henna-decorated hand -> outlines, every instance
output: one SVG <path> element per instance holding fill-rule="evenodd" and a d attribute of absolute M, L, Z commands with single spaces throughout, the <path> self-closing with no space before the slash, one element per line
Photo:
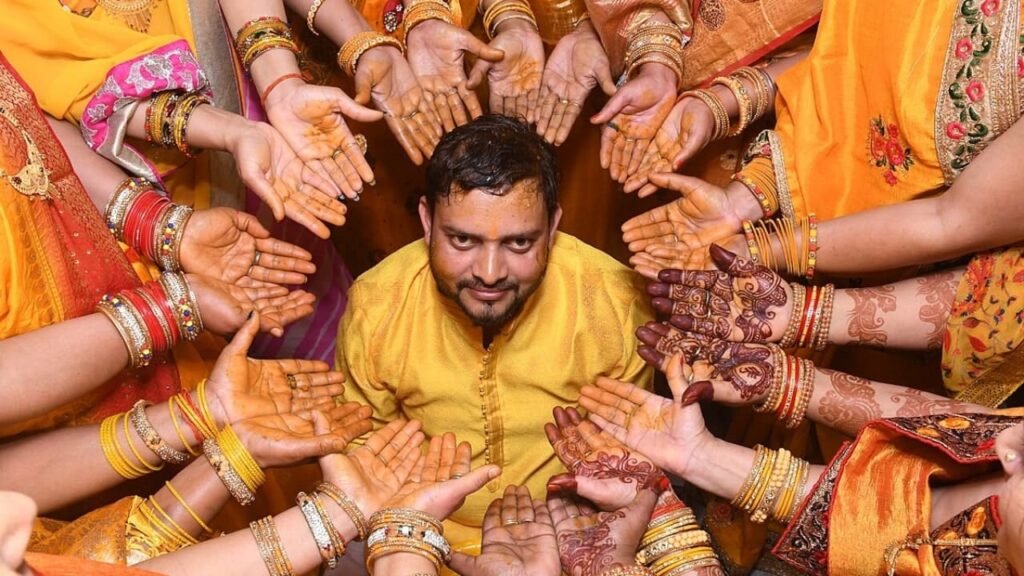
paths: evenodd
<path fill-rule="evenodd" d="M 374 175 L 364 156 L 360 147 L 344 120 L 344 115 L 361 122 L 372 122 L 381 119 L 381 113 L 359 105 L 337 87 L 311 85 L 298 78 L 290 78 L 277 86 L 268 96 L 265 105 L 268 120 L 278 131 L 295 153 L 319 177 L 333 184 L 337 192 L 349 198 L 356 198 L 362 190 L 364 181 L 368 183 L 374 181 Z"/>
<path fill-rule="evenodd" d="M 222 207 L 195 211 L 183 230 L 180 251 L 182 269 L 186 272 L 205 275 L 228 283 L 246 287 L 260 287 L 272 284 L 281 285 L 305 284 L 307 275 L 315 272 L 316 266 L 311 262 L 312 256 L 300 247 L 270 237 L 270 233 L 252 215 L 229 208 Z M 258 251 L 260 255 L 259 265 L 253 265 Z"/>
<path fill-rule="evenodd" d="M 687 97 L 677 101 L 655 136 L 654 141 L 647 151 L 637 171 L 629 176 L 624 186 L 624 191 L 630 193 L 639 190 L 638 196 L 642 198 L 654 193 L 659 187 L 649 181 L 649 174 L 662 172 L 667 173 L 680 169 L 687 160 L 710 143 L 714 128 L 714 117 L 710 109 L 698 98 Z"/>
<path fill-rule="evenodd" d="M 506 488 L 503 498 L 495 499 L 488 508 L 483 521 L 481 553 L 477 557 L 455 551 L 449 566 L 462 576 L 558 576 L 560 572 L 560 563 L 554 527 L 546 504 L 539 500 L 532 500 L 528 487 L 511 485 Z"/>
<path fill-rule="evenodd" d="M 213 278 L 187 273 L 186 280 L 195 295 L 196 303 L 205 328 L 218 335 L 226 335 L 238 331 L 245 322 L 250 311 L 255 310 L 260 312 L 260 329 L 280 338 L 285 326 L 312 313 L 315 297 L 310 293 L 300 290 L 289 291 L 282 286 L 244 287 L 228 284 Z"/>
<path fill-rule="evenodd" d="M 611 75 L 609 60 L 591 23 L 584 20 L 576 29 L 559 40 L 549 57 L 543 73 L 543 84 L 540 95 L 540 110 L 537 116 L 537 133 L 556 146 L 562 145 L 567 138 L 573 125 L 577 118 L 588 95 L 598 84 L 609 97 L 615 93 L 616 87 Z"/>
<path fill-rule="evenodd" d="M 332 371 L 325 362 L 306 360 L 261 360 L 248 358 L 246 354 L 259 328 L 260 320 L 258 313 L 254 312 L 222 351 L 207 381 L 208 404 L 217 423 L 223 425 L 262 416 L 286 414 L 296 414 L 309 420 L 309 411 L 328 411 L 335 406 L 334 397 L 344 392 L 344 374 Z M 365 417 L 370 415 L 367 407 Z"/>
<path fill-rule="evenodd" d="M 1024 572 L 1024 422 L 1003 431 L 996 439 L 996 451 L 1008 476 L 999 499 L 999 508 L 1003 523 L 998 533 L 999 551 L 1019 573 Z"/>
<path fill-rule="evenodd" d="M 692 466 L 704 461 L 710 454 L 708 448 L 716 440 L 706 429 L 698 401 L 707 396 L 712 385 L 704 379 L 711 369 L 699 364 L 693 369 L 684 364 L 678 355 L 668 359 L 662 368 L 666 373 L 673 398 L 664 398 L 628 383 L 602 377 L 592 386 L 584 386 L 581 391 L 580 404 L 589 411 L 588 418 L 618 441 L 649 458 L 657 466 L 687 480 Z"/>
<path fill-rule="evenodd" d="M 478 60 L 470 71 L 468 86 L 472 89 L 478 88 L 486 75 L 490 91 L 489 112 L 515 117 L 519 117 L 528 122 L 536 121 L 545 56 L 543 42 L 534 26 L 522 20 L 508 20 L 499 25 L 500 30 L 490 42 L 489 46 L 504 53 L 504 58 L 497 62 Z"/>
<path fill-rule="evenodd" d="M 424 92 L 426 99 L 431 102 L 446 132 L 450 131 L 481 115 L 482 110 L 475 92 L 469 89 L 464 66 L 466 53 L 485 61 L 498 62 L 505 56 L 502 52 L 485 44 L 471 33 L 457 26 L 435 19 L 425 21 L 414 27 L 406 37 L 408 62 Z"/>
<path fill-rule="evenodd" d="M 555 424 L 545 424 L 545 432 L 558 457 L 570 472 L 552 477 L 547 484 L 549 493 L 564 491 L 577 494 L 593 503 L 601 510 L 610 511 L 624 507 L 634 499 L 638 491 L 648 489 L 660 493 L 669 487 L 668 479 L 648 458 L 632 451 L 610 436 L 601 432 L 593 423 L 584 420 L 576 409 L 555 407 L 553 412 Z"/>
<path fill-rule="evenodd" d="M 746 241 L 742 234 L 733 236 L 742 229 L 742 219 L 723 189 L 700 179 L 683 175 L 658 173 L 650 175 L 650 181 L 654 184 L 677 192 L 681 195 L 679 199 L 634 217 L 622 225 L 623 239 L 634 254 L 630 261 L 639 272 L 653 279 L 659 270 L 666 268 L 693 269 L 706 269 L 712 265 L 708 255 L 708 246 L 717 242 L 741 254 L 746 254 Z"/>
<path fill-rule="evenodd" d="M 390 46 L 381 46 L 368 50 L 360 57 L 355 77 L 356 101 L 364 105 L 372 99 L 376 107 L 383 112 L 388 126 L 414 164 L 420 165 L 433 154 L 433 150 L 443 133 L 433 105 L 426 97 L 412 70 L 398 49 Z"/>
<path fill-rule="evenodd" d="M 763 401 L 769 392 L 775 369 L 772 350 L 768 345 L 730 342 L 711 339 L 702 335 L 682 332 L 663 323 L 650 322 L 637 329 L 637 337 L 644 344 L 638 348 L 638 354 L 653 366 L 662 366 L 669 355 L 682 354 L 687 363 L 692 365 L 695 370 L 704 362 L 711 370 L 701 378 L 711 380 L 714 388 L 713 398 L 719 402 L 737 405 L 750 404 Z"/>
<path fill-rule="evenodd" d="M 270 207 L 276 219 L 280 221 L 286 216 L 322 238 L 329 238 L 330 231 L 323 222 L 339 226 L 344 225 L 347 208 L 335 198 L 340 192 L 336 185 L 316 172 L 313 164 L 307 166 L 297 155 L 277 130 L 269 124 L 261 122 L 241 121 L 238 128 L 231 130 L 226 138 L 228 151 L 233 155 L 240 176 L 245 184 Z"/>
<path fill-rule="evenodd" d="M 397 420 L 387 424 L 367 438 L 365 444 L 346 454 L 330 454 L 320 459 L 320 464 L 325 480 L 335 485 L 351 498 L 367 519 L 385 505 L 406 482 L 420 458 L 420 448 L 425 436 L 420 430 L 420 422 Z"/>
<path fill-rule="evenodd" d="M 771 269 L 738 258 L 735 254 L 713 244 L 710 248 L 711 258 L 720 271 L 662 270 L 659 274 L 660 282 L 648 284 L 647 290 L 655 310 L 664 315 L 670 315 L 669 322 L 681 330 L 724 340 L 757 343 L 776 342 L 780 340 L 792 313 L 792 287 Z"/>
<path fill-rule="evenodd" d="M 408 480 L 386 506 L 412 508 L 428 514 L 440 520 L 446 518 L 463 504 L 467 496 L 483 487 L 487 482 L 500 474 L 500 467 L 493 465 L 487 465 L 471 471 L 471 446 L 464 442 L 456 446 L 455 434 L 447 433 L 442 437 L 431 438 L 429 451 L 414 468 Z"/>
<path fill-rule="evenodd" d="M 603 124 L 600 160 L 602 168 L 610 170 L 611 178 L 620 183 L 625 183 L 628 177 L 638 170 L 650 144 L 672 109 L 675 100 L 677 79 L 675 73 L 669 68 L 659 63 L 648 63 L 641 66 L 638 73 L 622 87 L 590 121 L 594 124 Z"/>
<path fill-rule="evenodd" d="M 657 498 L 652 490 L 640 490 L 627 506 L 611 511 L 597 511 L 588 503 L 568 497 L 549 497 L 548 505 L 555 528 L 563 572 L 571 576 L 597 576 L 609 568 L 636 566 L 635 554 L 648 523 Z"/>
<path fill-rule="evenodd" d="M 267 415 L 243 420 L 232 425 L 240 439 L 261 468 L 293 466 L 311 458 L 323 457 L 328 454 L 341 453 L 351 441 L 370 430 L 372 425 L 369 419 L 371 411 L 367 407 L 351 401 L 323 412 L 314 410 L 307 419 L 292 413 Z"/>

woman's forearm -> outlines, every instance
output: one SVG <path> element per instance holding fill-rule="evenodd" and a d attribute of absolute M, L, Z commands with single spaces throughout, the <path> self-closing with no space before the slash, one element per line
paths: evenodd
<path fill-rule="evenodd" d="M 881 286 L 836 290 L 828 340 L 831 344 L 844 345 L 851 344 L 906 349 L 939 349 L 963 269 L 957 268 Z"/>
<path fill-rule="evenodd" d="M 1024 146 L 1024 122 L 1018 121 L 975 158 L 947 191 L 938 196 L 878 208 L 824 222 L 819 225 L 817 267 L 820 271 L 841 274 L 852 274 L 894 269 L 899 267 L 936 262 L 991 248 L 1012 244 L 1024 240 L 1024 229 L 1019 225 L 1024 218 L 1024 203 L 1019 200 L 1020 183 L 1024 178 L 1024 163 L 1020 162 L 1019 152 Z"/>
<path fill-rule="evenodd" d="M 233 39 L 238 33 L 248 22 L 261 17 L 274 17 L 286 21 L 287 15 L 283 0 L 221 0 L 220 4 Z M 270 49 L 254 60 L 250 69 L 250 74 L 259 94 L 263 95 L 271 84 L 283 76 L 290 74 L 299 74 L 300 70 L 296 55 L 288 49 Z M 318 15 L 317 22 L 321 22 Z"/>
<path fill-rule="evenodd" d="M 950 413 L 988 413 L 992 410 L 982 406 L 954 401 L 944 397 L 917 389 L 882 383 L 835 371 L 817 368 L 814 381 L 814 388 L 806 415 L 812 421 L 829 426 L 849 436 L 855 436 L 868 422 L 884 418 L 921 416 Z"/>
<path fill-rule="evenodd" d="M 128 366 L 129 353 L 118 331 L 107 317 L 99 313 L 95 313 L 51 325 L 0 341 L 0 424 L 9 424 L 38 416 L 80 397 L 104 384 Z"/>
<path fill-rule="evenodd" d="M 339 46 L 357 33 L 370 30 L 370 26 L 359 12 L 348 2 L 324 2 L 319 9 L 315 21 L 318 31 Z M 287 7 L 300 15 L 305 16 L 313 0 L 286 0 Z"/>

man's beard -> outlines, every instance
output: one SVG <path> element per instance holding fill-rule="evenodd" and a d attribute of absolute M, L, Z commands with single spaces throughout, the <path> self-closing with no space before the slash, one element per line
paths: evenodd
<path fill-rule="evenodd" d="M 500 328 L 517 316 L 522 310 L 526 302 L 541 284 L 543 276 L 526 292 L 521 293 L 519 284 L 508 280 L 500 282 L 494 285 L 488 285 L 476 279 L 467 279 L 456 281 L 454 291 L 441 282 L 437 273 L 432 269 L 436 284 L 440 293 L 447 298 L 457 303 L 464 313 L 475 325 L 485 329 Z M 501 312 L 495 311 L 492 303 L 480 302 L 484 307 L 484 313 L 475 313 L 469 309 L 459 296 L 463 289 L 507 290 L 513 293 L 513 300 L 505 310 Z"/>

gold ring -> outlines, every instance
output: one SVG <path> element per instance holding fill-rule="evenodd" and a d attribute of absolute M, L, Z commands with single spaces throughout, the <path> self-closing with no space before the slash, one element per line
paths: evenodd
<path fill-rule="evenodd" d="M 401 116 L 400 119 L 405 120 L 410 120 L 414 118 L 415 116 L 419 114 L 419 110 L 414 110 L 414 111 L 406 115 Z"/>
<path fill-rule="evenodd" d="M 560 104 L 564 105 L 568 105 L 572 103 L 571 99 L 565 98 L 561 98 L 558 100 Z"/>
<path fill-rule="evenodd" d="M 362 134 L 357 134 L 354 136 L 355 142 L 359 148 L 361 152 L 365 155 L 368 150 L 368 143 L 366 137 Z"/>
<path fill-rule="evenodd" d="M 509 520 L 507 519 L 502 522 L 504 526 L 507 526 L 516 525 L 520 523 L 517 519 L 513 519 Z"/>
<path fill-rule="evenodd" d="M 463 477 L 465 475 L 461 473 L 454 473 L 456 474 L 452 474 L 450 479 L 459 479 Z"/>
<path fill-rule="evenodd" d="M 381 456 L 381 454 L 377 453 L 379 454 L 375 454 L 375 455 L 384 465 L 388 465 L 388 461 Z"/>
<path fill-rule="evenodd" d="M 258 266 L 260 262 L 262 254 L 259 250 L 256 250 L 255 253 L 253 262 L 252 266 Z"/>
<path fill-rule="evenodd" d="M 289 386 L 292 390 L 296 390 L 298 387 L 297 378 L 292 374 L 287 374 L 286 377 Z"/>

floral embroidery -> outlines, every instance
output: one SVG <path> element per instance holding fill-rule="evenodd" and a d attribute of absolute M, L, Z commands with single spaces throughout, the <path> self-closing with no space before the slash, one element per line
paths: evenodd
<path fill-rule="evenodd" d="M 1018 25 L 1020 11 L 1014 7 L 1007 8 L 1008 0 L 961 0 L 956 10 L 937 106 L 935 133 L 939 157 L 947 185 L 999 134 L 1006 130 L 1019 116 L 1016 79 L 1024 76 L 1024 57 L 1019 44 L 1024 41 Z"/>
<path fill-rule="evenodd" d="M 875 165 L 884 170 L 884 181 L 892 187 L 899 183 L 898 175 L 905 174 L 914 163 L 910 148 L 902 143 L 898 127 L 892 123 L 886 124 L 881 116 L 871 121 L 871 130 L 869 138 L 869 146 L 871 158 Z"/>
<path fill-rule="evenodd" d="M 969 576 L 974 575 L 1009 576 L 1013 573 L 1007 561 L 997 553 L 995 546 L 952 546 L 933 546 L 933 555 L 940 572 L 945 575 Z M 954 542 L 961 539 L 972 539 L 987 540 L 996 538 L 999 528 L 997 523 L 998 509 L 996 497 L 992 496 L 962 511 L 931 533 L 931 540 L 936 541 Z"/>

